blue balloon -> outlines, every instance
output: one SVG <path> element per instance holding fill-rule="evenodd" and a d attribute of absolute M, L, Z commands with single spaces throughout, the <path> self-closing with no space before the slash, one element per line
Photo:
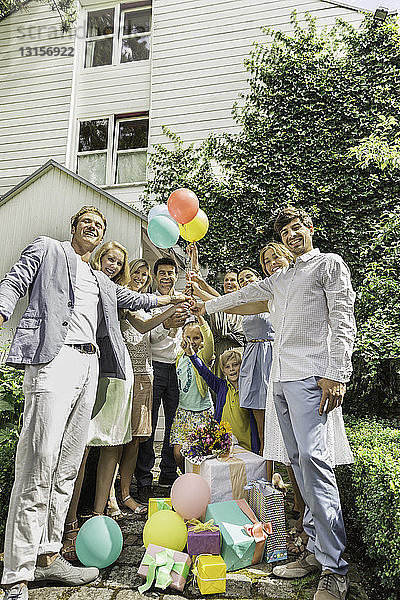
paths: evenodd
<path fill-rule="evenodd" d="M 82 525 L 76 539 L 76 551 L 79 561 L 86 566 L 91 567 L 103 568 L 112 564 L 119 556 L 122 550 L 123 542 L 122 532 L 117 522 L 107 516 L 99 515 L 91 518 Z"/>
<path fill-rule="evenodd" d="M 178 224 L 171 218 L 163 215 L 159 215 L 150 220 L 147 230 L 150 241 L 156 246 L 162 248 L 169 248 L 175 245 L 179 237 L 180 233 Z"/>

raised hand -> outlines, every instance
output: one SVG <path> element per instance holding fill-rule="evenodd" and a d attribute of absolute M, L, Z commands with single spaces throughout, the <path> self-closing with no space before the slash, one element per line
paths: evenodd
<path fill-rule="evenodd" d="M 172 295 L 162 295 L 157 297 L 158 305 L 159 306 L 165 306 L 169 304 L 178 304 L 184 302 L 188 302 L 192 301 L 190 296 L 183 293 L 176 293 Z"/>
<path fill-rule="evenodd" d="M 194 352 L 190 342 L 189 338 L 186 337 L 182 339 L 181 346 L 187 356 L 193 356 L 194 354 Z"/>
<path fill-rule="evenodd" d="M 197 300 L 196 303 L 191 305 L 190 312 L 195 315 L 198 316 L 202 316 L 206 314 L 205 305 L 205 303 L 201 300 Z"/>

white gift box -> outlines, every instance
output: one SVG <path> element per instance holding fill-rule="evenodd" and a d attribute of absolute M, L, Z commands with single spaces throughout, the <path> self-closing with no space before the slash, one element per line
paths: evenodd
<path fill-rule="evenodd" d="M 199 474 L 208 481 L 211 491 L 211 503 L 229 500 L 247 498 L 247 491 L 243 488 L 251 481 L 266 477 L 266 460 L 259 455 L 253 453 L 235 444 L 232 454 L 229 459 L 215 458 L 209 458 L 205 460 L 199 465 L 192 463 L 185 457 L 185 472 L 189 473 L 193 472 Z"/>

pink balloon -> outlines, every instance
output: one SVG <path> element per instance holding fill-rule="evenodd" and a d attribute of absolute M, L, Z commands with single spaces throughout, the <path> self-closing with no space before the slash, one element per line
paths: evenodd
<path fill-rule="evenodd" d="M 191 473 L 186 473 L 175 480 L 171 490 L 171 503 L 176 512 L 184 519 L 200 518 L 204 515 L 208 504 L 210 503 L 211 495 L 209 484 L 204 478 L 197 474 Z"/>

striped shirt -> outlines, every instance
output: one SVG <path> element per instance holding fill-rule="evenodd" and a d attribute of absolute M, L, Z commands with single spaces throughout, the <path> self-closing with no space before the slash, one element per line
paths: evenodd
<path fill-rule="evenodd" d="M 351 358 L 356 329 L 353 309 L 355 296 L 351 283 L 349 269 L 341 257 L 335 254 L 321 254 L 318 249 L 314 249 L 296 258 L 295 263 L 274 273 L 271 277 L 249 284 L 240 290 L 205 302 L 207 314 L 256 301 L 269 301 L 271 320 L 276 333 L 273 350 L 274 358 L 271 376 L 273 381 L 295 381 L 313 376 L 322 377 L 345 383 L 349 380 L 352 372 Z"/>

